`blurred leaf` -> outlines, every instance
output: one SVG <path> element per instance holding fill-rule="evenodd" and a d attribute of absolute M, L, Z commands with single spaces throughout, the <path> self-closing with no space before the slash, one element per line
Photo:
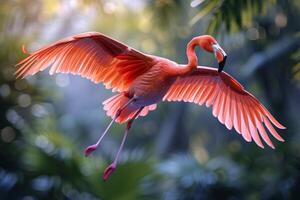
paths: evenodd
<path fill-rule="evenodd" d="M 206 32 L 210 34 L 219 31 L 223 24 L 225 25 L 227 31 L 231 32 L 235 32 L 241 29 L 248 28 L 252 25 L 253 18 L 262 14 L 266 14 L 266 8 L 276 4 L 276 0 L 267 1 L 253 0 L 238 1 L 234 0 L 224 0 L 220 1 L 214 0 L 205 1 L 197 7 L 199 11 L 196 15 L 190 22 L 192 25 L 199 21 L 199 20 L 205 16 L 209 16 L 209 23 L 208 28 Z M 215 26 L 215 29 L 211 28 Z"/>

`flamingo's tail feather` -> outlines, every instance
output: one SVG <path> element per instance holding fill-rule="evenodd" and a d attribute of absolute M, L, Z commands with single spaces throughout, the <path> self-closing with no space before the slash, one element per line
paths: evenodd
<path fill-rule="evenodd" d="M 106 112 L 107 116 L 114 117 L 119 109 L 123 107 L 130 99 L 122 94 L 118 94 L 108 99 L 103 102 L 104 108 L 104 109 Z M 127 121 L 133 117 L 140 107 L 139 106 L 130 104 L 123 109 L 120 115 L 116 120 L 116 122 L 122 123 Z M 140 113 L 139 116 L 145 116 L 147 115 L 149 111 L 154 110 L 157 108 L 156 104 L 151 104 L 153 105 L 145 106 L 143 109 Z"/>

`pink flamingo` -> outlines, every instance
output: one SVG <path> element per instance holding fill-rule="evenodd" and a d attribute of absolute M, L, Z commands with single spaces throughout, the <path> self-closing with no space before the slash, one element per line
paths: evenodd
<path fill-rule="evenodd" d="M 179 101 L 192 102 L 200 105 L 204 104 L 208 107 L 212 106 L 213 115 L 229 129 L 234 128 L 248 142 L 253 140 L 259 147 L 264 148 L 260 136 L 271 148 L 275 148 L 265 130 L 264 125 L 277 140 L 284 141 L 272 126 L 282 129 L 286 128 L 279 123 L 257 99 L 243 88 L 243 86 L 228 74 L 222 71 L 226 60 L 226 53 L 212 36 L 206 35 L 195 37 L 188 43 L 186 51 L 189 64 L 183 65 L 161 57 L 145 54 L 100 33 L 94 32 L 88 32 L 66 38 L 38 50 L 34 52 L 16 65 L 20 67 L 16 70 L 17 77 L 23 78 L 29 75 L 33 75 L 50 67 L 50 74 L 57 73 L 72 73 L 89 79 L 96 83 L 103 82 L 107 89 L 111 89 L 119 93 L 103 102 L 106 113 L 112 120 L 97 142 L 85 148 L 85 155 L 87 156 L 96 150 L 105 135 L 114 122 L 122 123 L 127 122 L 125 133 L 118 151 L 114 160 L 105 170 L 102 179 L 107 180 L 117 166 L 117 162 L 125 142 L 129 130 L 134 120 L 139 116 L 146 116 L 150 110 L 156 110 L 156 104 L 161 101 Z M 198 66 L 198 60 L 195 51 L 195 46 L 200 46 L 206 51 L 213 53 L 219 64 L 219 69 Z"/>

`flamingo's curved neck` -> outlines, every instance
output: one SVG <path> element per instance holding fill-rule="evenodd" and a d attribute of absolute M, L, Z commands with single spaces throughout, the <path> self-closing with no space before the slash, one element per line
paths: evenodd
<path fill-rule="evenodd" d="M 183 66 L 179 72 L 179 73 L 183 75 L 191 72 L 195 69 L 197 68 L 198 63 L 198 59 L 195 52 L 195 48 L 198 44 L 199 46 L 199 39 L 197 38 L 193 38 L 187 45 L 186 53 L 188 58 L 188 64 Z"/>
<path fill-rule="evenodd" d="M 188 44 L 187 47 L 186 52 L 188 59 L 188 63 L 186 67 L 190 68 L 190 70 L 192 70 L 196 68 L 198 64 L 198 59 L 195 52 L 195 47 L 200 44 L 199 43 L 197 38 L 193 38 Z"/>

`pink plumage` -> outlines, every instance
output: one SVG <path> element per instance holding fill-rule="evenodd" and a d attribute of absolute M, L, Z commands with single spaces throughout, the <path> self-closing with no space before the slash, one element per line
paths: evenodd
<path fill-rule="evenodd" d="M 188 64 L 182 65 L 164 58 L 142 53 L 126 45 L 100 33 L 94 32 L 89 32 L 66 38 L 33 52 L 26 58 L 17 64 L 18 68 L 16 72 L 17 77 L 24 77 L 35 74 L 50 67 L 50 74 L 57 73 L 69 73 L 79 75 L 91 80 L 96 83 L 102 82 L 107 88 L 120 93 L 103 102 L 107 115 L 113 119 L 97 142 L 86 149 L 84 154 L 88 155 L 96 149 L 114 121 L 121 123 L 127 122 L 124 136 L 121 145 L 114 161 L 105 171 L 103 177 L 105 181 L 115 169 L 117 165 L 117 161 L 132 123 L 139 116 L 146 116 L 150 110 L 156 110 L 156 104 L 161 101 L 179 101 L 192 102 L 200 105 L 204 104 L 208 107 L 212 106 L 212 114 L 229 129 L 233 128 L 248 142 L 253 140 L 259 146 L 264 148 L 261 137 L 271 148 L 275 148 L 264 127 L 279 141 L 285 141 L 274 129 L 273 125 L 281 129 L 285 129 L 252 94 L 246 91 L 240 83 L 226 73 L 222 72 L 227 56 L 225 52 L 212 36 L 206 35 L 193 38 L 187 45 Z M 214 54 L 219 64 L 219 69 L 198 66 L 198 59 L 195 53 L 195 46 L 200 46 L 205 50 Z M 27 50 L 23 46 L 23 52 L 28 54 Z"/>

